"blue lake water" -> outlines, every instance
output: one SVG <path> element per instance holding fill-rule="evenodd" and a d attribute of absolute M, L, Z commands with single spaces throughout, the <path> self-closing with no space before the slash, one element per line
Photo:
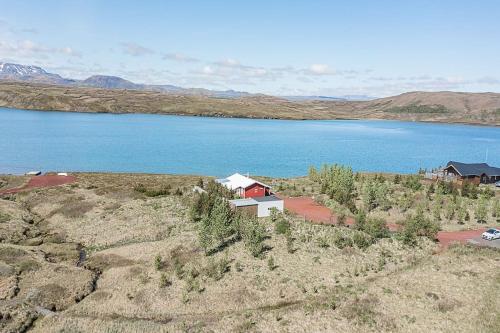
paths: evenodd
<path fill-rule="evenodd" d="M 347 120 L 325 121 L 302 121 L 235 119 L 134 114 L 127 115 L 29 111 L 0 108 L 0 173 L 22 173 L 29 170 L 127 172 L 195 174 L 221 176 L 236 172 L 283 177 L 305 175 L 309 166 L 327 163 L 337 163 L 351 165 L 355 171 L 366 171 L 412 173 L 421 168 L 431 168 L 443 165 L 449 160 L 468 162 L 484 162 L 487 158 L 491 165 L 500 166 L 500 128 L 475 126 L 434 124 L 390 121 L 353 121 Z"/>

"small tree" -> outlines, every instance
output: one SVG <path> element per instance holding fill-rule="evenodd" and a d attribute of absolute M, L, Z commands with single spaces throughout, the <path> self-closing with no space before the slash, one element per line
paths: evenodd
<path fill-rule="evenodd" d="M 496 199 L 497 200 L 494 200 L 492 208 L 492 217 L 496 218 L 496 221 L 500 221 L 500 200 Z"/>
<path fill-rule="evenodd" d="M 276 268 L 275 262 L 273 257 L 271 256 L 269 256 L 267 263 L 269 270 L 272 271 Z"/>
<path fill-rule="evenodd" d="M 456 216 L 457 214 L 457 220 L 459 224 L 464 224 L 467 212 L 465 206 L 461 203 L 459 203 L 458 206 Z"/>
<path fill-rule="evenodd" d="M 476 206 L 474 214 L 477 222 L 480 223 L 486 223 L 487 215 L 488 211 L 487 202 L 485 198 L 480 198 L 476 205 Z"/>
<path fill-rule="evenodd" d="M 155 269 L 157 270 L 161 270 L 163 266 L 161 254 L 160 256 L 159 254 L 155 256 L 154 265 Z"/>
<path fill-rule="evenodd" d="M 317 169 L 313 166 L 311 165 L 309 168 L 308 173 L 309 179 L 312 181 L 316 182 L 320 181 L 320 178 Z"/>
<path fill-rule="evenodd" d="M 384 238 L 389 236 L 389 230 L 384 220 L 379 218 L 368 218 L 365 224 L 364 231 L 372 237 L 376 239 Z"/>
<path fill-rule="evenodd" d="M 358 230 L 364 230 L 367 218 L 366 213 L 363 209 L 360 209 L 355 216 L 355 222 L 354 227 Z"/>
<path fill-rule="evenodd" d="M 256 257 L 260 256 L 264 250 L 264 246 L 263 242 L 266 236 L 265 227 L 261 224 L 259 222 L 256 218 L 249 218 L 243 227 L 242 237 L 246 247 L 248 248 L 253 256 Z"/>
<path fill-rule="evenodd" d="M 415 215 L 409 215 L 403 223 L 403 228 L 401 232 L 401 236 L 404 243 L 408 245 L 415 245 L 417 241 L 417 237 L 422 236 L 434 239 L 439 229 L 438 225 L 425 217 L 423 211 L 419 209 Z"/>

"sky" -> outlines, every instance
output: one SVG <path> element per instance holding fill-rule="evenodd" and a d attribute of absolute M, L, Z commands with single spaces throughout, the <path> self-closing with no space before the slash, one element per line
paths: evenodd
<path fill-rule="evenodd" d="M 223 90 L 229 89 L 277 95 L 320 95 L 329 96 L 362 95 L 381 97 L 412 91 L 443 91 L 500 92 L 500 0 L 462 0 L 366 1 L 302 0 L 202 1 L 186 0 L 182 1 L 48 0 L 0 0 L 0 61 L 36 65 L 65 77 L 82 79 L 94 74 L 115 75 L 138 83 L 163 84 Z"/>

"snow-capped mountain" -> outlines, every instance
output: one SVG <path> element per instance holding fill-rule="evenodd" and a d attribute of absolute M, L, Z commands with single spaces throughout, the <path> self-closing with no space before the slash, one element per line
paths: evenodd
<path fill-rule="evenodd" d="M 40 67 L 36 66 L 15 64 L 11 63 L 6 63 L 0 62 L 0 80 L 22 81 L 43 83 L 58 84 L 69 84 L 75 81 L 62 78 L 60 75 L 49 73 Z"/>
<path fill-rule="evenodd" d="M 99 75 L 95 75 L 83 80 L 70 79 L 64 78 L 57 74 L 47 72 L 43 68 L 36 66 L 0 62 L 0 81 L 16 81 L 41 83 L 70 86 L 78 86 L 113 89 L 149 90 L 184 95 L 201 95 L 222 98 L 235 98 L 252 95 L 246 92 L 241 92 L 232 90 L 218 91 L 200 88 L 185 88 L 172 85 L 158 85 L 138 84 L 115 76 Z"/>

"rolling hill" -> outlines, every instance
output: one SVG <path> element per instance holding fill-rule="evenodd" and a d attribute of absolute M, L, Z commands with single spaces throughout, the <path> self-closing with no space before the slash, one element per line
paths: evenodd
<path fill-rule="evenodd" d="M 494 93 L 426 92 L 413 92 L 391 97 L 367 101 L 290 101 L 277 97 L 262 95 L 252 95 L 235 98 L 220 98 L 202 95 L 188 95 L 145 90 L 110 89 L 88 87 L 62 86 L 51 84 L 16 82 L 0 82 L 0 106 L 11 108 L 84 112 L 133 113 L 171 114 L 220 117 L 266 118 L 271 119 L 392 119 L 396 120 L 478 124 L 500 126 L 500 94 Z"/>

